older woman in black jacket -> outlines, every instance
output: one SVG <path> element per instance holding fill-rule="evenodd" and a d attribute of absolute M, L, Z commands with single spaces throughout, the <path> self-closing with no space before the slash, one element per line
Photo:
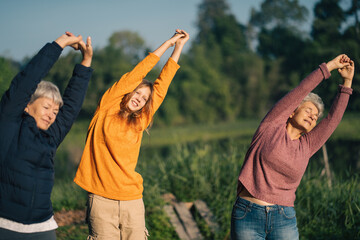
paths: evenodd
<path fill-rule="evenodd" d="M 22 71 L 15 76 L 9 88 L 2 97 L 0 105 L 0 239 L 56 239 L 55 229 L 57 225 L 53 217 L 53 211 L 50 198 L 54 180 L 54 156 L 57 148 L 69 131 L 81 108 L 92 72 L 91 65 L 93 51 L 90 37 L 85 44 L 80 35 L 76 36 L 69 32 L 67 32 L 52 43 L 47 43 L 32 59 Z M 65 46 L 70 46 L 82 52 L 83 58 L 81 64 L 76 64 L 75 69 L 62 98 L 58 89 L 54 84 L 41 80 L 48 72 L 59 57 Z"/>

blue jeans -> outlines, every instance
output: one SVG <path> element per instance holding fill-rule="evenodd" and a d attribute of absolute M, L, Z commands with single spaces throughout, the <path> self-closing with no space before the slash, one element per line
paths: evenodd
<path fill-rule="evenodd" d="M 263 206 L 256 204 L 239 197 L 238 196 L 233 207 L 231 219 L 231 239 L 234 240 L 289 240 L 299 239 L 299 235 L 297 227 L 295 211 L 294 207 L 278 206 L 280 205 Z"/>

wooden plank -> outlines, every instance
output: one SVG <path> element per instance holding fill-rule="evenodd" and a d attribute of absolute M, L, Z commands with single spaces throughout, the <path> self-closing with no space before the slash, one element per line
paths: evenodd
<path fill-rule="evenodd" d="M 200 200 L 197 200 L 194 202 L 194 206 L 196 210 L 205 221 L 213 233 L 217 232 L 219 228 L 218 224 L 214 221 L 214 217 L 212 213 L 204 201 Z"/>
<path fill-rule="evenodd" d="M 183 224 L 183 225 L 191 240 L 202 240 L 203 238 L 198 228 L 196 223 L 193 218 L 191 213 L 184 203 L 180 202 L 181 203 L 176 203 L 175 202 L 174 207 L 179 217 Z"/>
<path fill-rule="evenodd" d="M 177 216 L 172 206 L 168 205 L 165 205 L 164 208 L 163 208 L 167 215 L 170 219 L 170 223 L 173 225 L 178 236 L 181 240 L 190 240 L 190 239 L 183 226 Z"/>

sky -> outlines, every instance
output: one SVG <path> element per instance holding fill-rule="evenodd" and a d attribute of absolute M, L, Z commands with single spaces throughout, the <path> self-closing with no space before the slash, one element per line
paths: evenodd
<path fill-rule="evenodd" d="M 197 35 L 196 23 L 197 19 L 198 7 L 202 0 L 76 0 L 0 0 L 0 55 L 18 61 L 34 55 L 46 42 L 50 42 L 56 39 L 66 31 L 72 32 L 76 35 L 80 34 L 85 38 L 91 35 L 93 47 L 98 48 L 106 46 L 109 38 L 114 32 L 128 30 L 136 32 L 144 39 L 147 46 L 154 50 L 172 35 L 177 28 L 186 30 L 190 35 L 190 40 Z M 227 0 L 231 11 L 240 23 L 244 24 L 248 22 L 251 8 L 259 9 L 263 0 Z M 311 13 L 315 0 L 299 0 L 300 4 L 306 5 Z"/>

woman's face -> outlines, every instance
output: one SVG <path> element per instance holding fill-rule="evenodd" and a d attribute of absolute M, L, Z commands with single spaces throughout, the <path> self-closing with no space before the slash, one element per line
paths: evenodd
<path fill-rule="evenodd" d="M 290 115 L 289 123 L 293 125 L 293 127 L 297 128 L 298 129 L 304 133 L 308 133 L 309 132 L 316 126 L 316 121 L 317 123 L 319 113 L 317 108 L 312 102 L 308 101 L 300 105 L 295 112 Z"/>
<path fill-rule="evenodd" d="M 45 97 L 40 97 L 30 104 L 29 103 L 25 109 L 25 110 L 28 114 L 34 118 L 36 122 L 38 128 L 42 130 L 47 130 L 54 122 L 59 111 L 59 104 L 56 104 L 52 99 Z"/>
<path fill-rule="evenodd" d="M 135 90 L 127 105 L 129 109 L 133 112 L 137 111 L 143 108 L 150 96 L 151 92 L 150 87 L 146 86 L 144 86 Z"/>

